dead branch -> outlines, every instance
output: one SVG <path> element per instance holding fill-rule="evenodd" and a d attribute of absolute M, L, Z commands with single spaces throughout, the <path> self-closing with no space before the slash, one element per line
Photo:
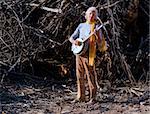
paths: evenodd
<path fill-rule="evenodd" d="M 41 9 L 52 12 L 58 13 L 62 13 L 62 10 L 60 9 L 50 8 L 42 6 L 41 8 L 40 6 Z M 38 7 L 39 7 L 39 4 L 31 3 L 29 4 L 25 4 L 28 5 Z"/>

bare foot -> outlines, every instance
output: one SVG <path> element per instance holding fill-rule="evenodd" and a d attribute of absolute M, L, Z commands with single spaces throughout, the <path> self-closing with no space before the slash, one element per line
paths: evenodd
<path fill-rule="evenodd" d="M 91 105 L 95 104 L 97 101 L 94 99 L 90 99 L 90 101 L 89 101 L 85 104 Z"/>
<path fill-rule="evenodd" d="M 79 99 L 78 98 L 74 99 L 71 103 L 76 103 L 81 102 L 85 102 L 85 99 Z"/>

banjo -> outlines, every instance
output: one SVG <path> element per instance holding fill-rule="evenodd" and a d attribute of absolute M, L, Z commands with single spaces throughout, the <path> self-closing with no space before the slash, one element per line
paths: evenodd
<path fill-rule="evenodd" d="M 93 32 L 87 37 L 83 39 L 82 38 L 78 38 L 75 40 L 77 40 L 82 43 L 79 45 L 72 44 L 71 50 L 72 50 L 75 55 L 81 55 L 85 54 L 88 49 L 88 44 L 87 40 L 93 35 L 95 35 L 96 31 L 97 31 L 103 27 L 105 25 L 109 23 L 108 21 L 106 22 L 103 24 L 102 24 L 97 28 L 96 28 L 94 32 Z"/>

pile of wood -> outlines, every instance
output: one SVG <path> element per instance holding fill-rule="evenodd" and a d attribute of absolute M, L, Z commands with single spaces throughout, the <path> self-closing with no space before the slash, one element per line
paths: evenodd
<path fill-rule="evenodd" d="M 13 73 L 17 74 L 20 73 L 23 75 L 28 74 L 36 76 L 39 75 L 39 71 L 41 70 L 40 76 L 41 74 L 45 77 L 50 76 L 66 76 L 64 75 L 70 76 L 74 75 L 74 63 L 73 61 L 74 57 L 70 49 L 70 44 L 68 41 L 68 39 L 79 23 L 85 21 L 84 16 L 86 9 L 91 6 L 96 6 L 99 12 L 99 16 L 103 22 L 104 22 L 110 19 L 111 23 L 103 29 L 106 39 L 108 42 L 110 47 L 108 53 L 98 55 L 97 60 L 96 69 L 101 78 L 105 78 L 110 79 L 114 81 L 120 80 L 124 82 L 128 80 L 133 84 L 137 81 L 142 79 L 147 80 L 148 76 L 148 39 L 149 35 L 148 26 L 149 15 L 148 12 L 149 4 L 148 0 L 144 1 L 134 0 L 127 1 L 119 0 L 118 1 L 112 0 L 102 0 L 98 1 L 92 0 L 84 0 L 83 2 L 78 0 L 34 0 L 19 0 L 15 1 L 9 0 L 1 0 L 0 5 L 0 64 L 2 76 L 1 81 L 10 74 Z"/>

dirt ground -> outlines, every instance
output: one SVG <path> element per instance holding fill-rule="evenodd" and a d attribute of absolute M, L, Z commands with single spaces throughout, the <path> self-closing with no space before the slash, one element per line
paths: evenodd
<path fill-rule="evenodd" d="M 34 86 L 31 84 L 23 83 L 19 82 L 15 83 L 5 83 L 1 88 L 1 99 L 0 110 L 2 114 L 150 114 L 150 107 L 149 102 L 150 104 L 149 93 L 149 87 L 146 85 L 141 85 L 137 87 L 112 87 L 105 81 L 100 85 L 104 85 L 102 87 L 98 89 L 97 96 L 97 102 L 92 104 L 90 104 L 86 102 L 78 103 L 74 103 L 72 102 L 74 99 L 76 95 L 76 83 L 70 81 L 70 82 L 63 84 L 59 83 L 46 85 L 42 86 Z"/>

